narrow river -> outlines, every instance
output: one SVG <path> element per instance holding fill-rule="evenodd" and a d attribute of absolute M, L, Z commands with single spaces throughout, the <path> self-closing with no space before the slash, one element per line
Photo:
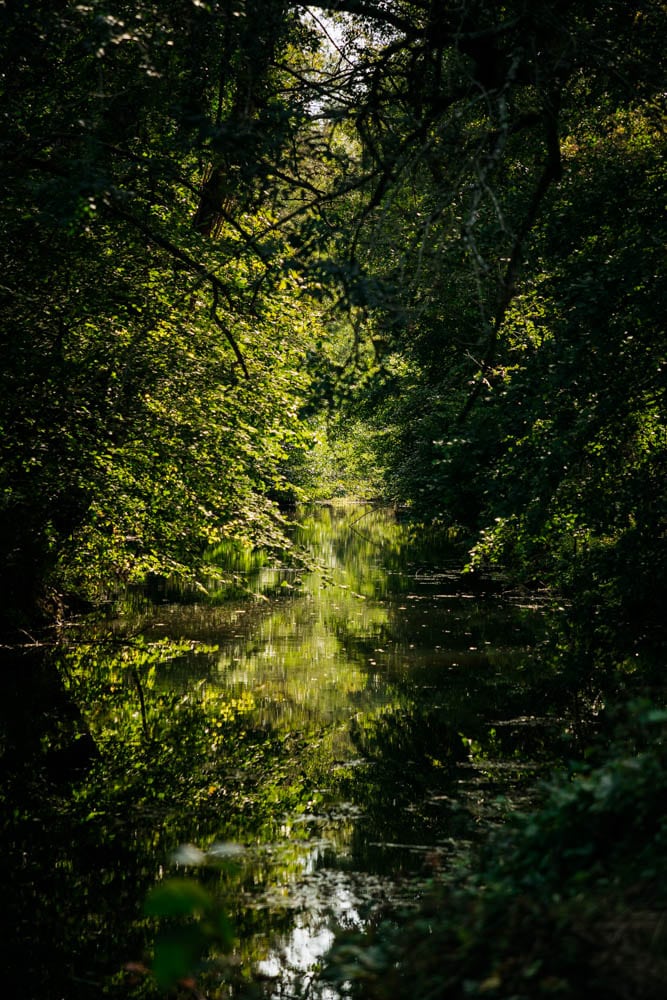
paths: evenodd
<path fill-rule="evenodd" d="M 333 939 L 334 927 L 361 924 L 380 908 L 414 903 L 434 875 L 465 863 L 470 845 L 525 801 L 537 776 L 554 766 L 563 740 L 563 710 L 534 652 L 542 630 L 541 610 L 495 588 L 463 583 L 451 554 L 414 541 L 392 512 L 365 507 L 320 507 L 302 511 L 296 536 L 323 568 L 304 574 L 257 565 L 248 579 L 257 599 L 141 601 L 121 616 L 72 628 L 66 641 L 46 654 L 28 649 L 5 668 L 4 746 L 7 764 L 3 868 L 15 941 L 8 956 L 9 982 L 34 1000 L 154 996 L 146 966 L 155 929 L 141 909 L 150 886 L 172 877 L 198 879 L 225 906 L 235 936 L 225 955 L 215 955 L 202 981 L 209 996 L 316 996 L 335 1000 L 335 988 L 315 983 L 314 971 Z"/>

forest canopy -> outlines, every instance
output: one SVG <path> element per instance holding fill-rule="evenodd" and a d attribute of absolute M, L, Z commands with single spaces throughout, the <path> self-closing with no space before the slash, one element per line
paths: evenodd
<path fill-rule="evenodd" d="M 329 0 L 303 6 L 279 0 L 51 3 L 14 1 L 1 6 L 2 362 L 1 378 L 2 501 L 0 548 L 5 606 L 23 614 L 49 594 L 94 596 L 150 573 L 196 575 L 209 546 L 226 538 L 279 550 L 287 545 L 280 508 L 297 497 L 323 495 L 332 463 L 372 472 L 373 493 L 410 506 L 416 518 L 456 528 L 468 541 L 474 565 L 502 564 L 525 582 L 578 594 L 582 620 L 598 615 L 601 627 L 577 654 L 587 659 L 654 657 L 664 647 L 665 509 L 664 174 L 664 5 L 559 1 L 531 3 Z"/>

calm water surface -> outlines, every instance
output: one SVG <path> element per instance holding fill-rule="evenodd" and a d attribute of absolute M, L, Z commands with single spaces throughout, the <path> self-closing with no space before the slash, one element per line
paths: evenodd
<path fill-rule="evenodd" d="M 20 681 L 10 685 L 5 703 L 5 755 L 10 767 L 4 802 L 11 813 L 4 854 L 16 940 L 12 945 L 13 980 L 36 999 L 151 995 L 150 979 L 122 967 L 145 962 L 154 930 L 140 909 L 151 884 L 174 875 L 199 878 L 224 901 L 238 936 L 231 955 L 215 961 L 210 995 L 237 996 L 250 988 L 275 998 L 315 989 L 313 971 L 333 939 L 333 926 L 363 923 L 377 907 L 414 901 L 433 874 L 461 863 L 471 845 L 510 809 L 520 808 L 537 775 L 552 767 L 562 747 L 564 709 L 533 661 L 541 626 L 541 610 L 456 573 L 454 554 L 414 541 L 392 512 L 356 506 L 307 508 L 300 516 L 297 537 L 323 568 L 307 574 L 259 566 L 247 581 L 257 598 L 212 606 L 205 599 L 142 605 L 118 618 L 73 630 L 65 646 L 40 659 L 24 654 Z M 320 986 L 318 996 L 336 997 L 332 987 Z"/>

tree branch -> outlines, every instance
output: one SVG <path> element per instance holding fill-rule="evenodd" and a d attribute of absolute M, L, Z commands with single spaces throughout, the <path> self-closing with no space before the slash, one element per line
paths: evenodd
<path fill-rule="evenodd" d="M 312 7 L 324 10 L 327 14 L 345 13 L 366 18 L 384 25 L 389 25 L 403 32 L 408 36 L 416 36 L 421 33 L 415 29 L 414 22 L 400 16 L 385 6 L 379 7 L 370 0 L 314 0 L 300 5 L 307 8 Z"/>
<path fill-rule="evenodd" d="M 246 379 L 249 379 L 249 374 L 242 354 L 234 338 L 217 314 L 219 289 L 215 283 L 212 283 L 212 305 L 210 313 L 211 318 L 221 331 L 226 338 L 233 350 Z"/>
<path fill-rule="evenodd" d="M 516 293 L 515 284 L 520 268 L 520 260 L 525 240 L 535 223 L 540 206 L 552 183 L 557 182 L 562 175 L 562 167 L 558 137 L 557 117 L 560 100 L 560 93 L 554 92 L 545 99 L 543 119 L 546 133 L 547 159 L 544 168 L 534 191 L 522 222 L 516 234 L 502 281 L 495 319 L 489 335 L 486 352 L 480 368 L 477 380 L 455 422 L 458 427 L 463 424 L 475 405 L 484 385 L 495 358 L 501 329 L 511 303 Z"/>
<path fill-rule="evenodd" d="M 246 378 L 250 377 L 242 354 L 234 337 L 217 315 L 219 293 L 224 296 L 230 308 L 234 309 L 234 304 L 224 284 L 216 274 L 194 259 L 182 249 L 162 235 L 157 233 L 130 213 L 116 204 L 112 207 L 118 216 L 128 222 L 141 232 L 152 242 L 163 249 L 186 266 L 188 270 L 194 272 L 211 284 L 213 295 L 213 305 L 210 316 L 224 335 L 234 354 Z"/>

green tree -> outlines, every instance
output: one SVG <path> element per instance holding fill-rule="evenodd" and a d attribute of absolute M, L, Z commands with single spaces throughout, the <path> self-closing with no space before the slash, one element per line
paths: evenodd
<path fill-rule="evenodd" d="M 664 358 L 661 206 L 664 195 L 664 111 L 656 57 L 666 18 L 662 5 L 508 4 L 499 9 L 483 3 L 379 5 L 352 1 L 339 5 L 366 35 L 354 66 L 360 102 L 354 114 L 360 176 L 367 171 L 347 248 L 351 281 L 375 337 L 379 366 L 358 397 L 356 408 L 372 420 L 391 495 L 411 503 L 417 516 L 460 526 L 475 546 L 475 564 L 502 563 L 526 582 L 551 584 L 577 598 L 569 648 L 587 669 L 595 663 L 660 657 L 665 645 L 658 607 L 664 602 L 664 506 L 659 485 L 664 473 Z"/>
<path fill-rule="evenodd" d="M 175 1 L 156 11 L 147 4 L 11 4 L 2 10 L 3 109 L 2 337 L 2 530 L 3 604 L 30 607 L 43 592 L 44 582 L 95 593 L 105 572 L 125 580 L 153 571 L 193 570 L 208 543 L 230 535 L 270 544 L 284 541 L 273 496 L 284 492 L 285 452 L 302 447 L 297 413 L 308 379 L 301 373 L 305 348 L 318 321 L 290 259 L 290 248 L 277 228 L 267 176 L 268 164 L 279 162 L 300 114 L 299 99 L 289 90 L 280 97 L 277 60 L 302 28 L 279 4 L 209 5 Z M 210 180 L 224 163 L 228 191 L 211 222 Z"/>

